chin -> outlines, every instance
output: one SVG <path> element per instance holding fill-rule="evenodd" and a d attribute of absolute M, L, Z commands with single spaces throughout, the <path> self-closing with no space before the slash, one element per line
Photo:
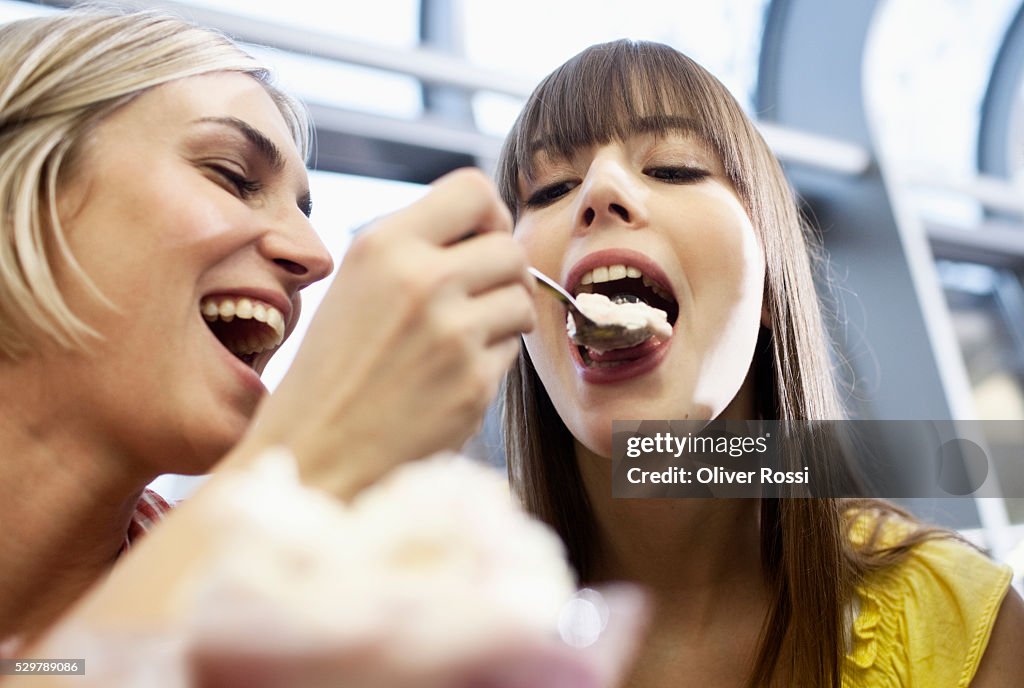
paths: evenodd
<path fill-rule="evenodd" d="M 593 441 L 579 441 L 585 448 L 594 454 L 605 459 L 610 459 L 612 455 L 611 435 L 609 435 L 598 438 L 589 438 Z"/>
<path fill-rule="evenodd" d="M 625 420 L 629 418 L 617 416 L 603 416 L 599 418 L 588 418 L 574 424 L 566 424 L 575 441 L 591 452 L 605 458 L 610 458 L 612 454 L 612 420 Z"/>
<path fill-rule="evenodd" d="M 681 420 L 700 421 L 710 421 L 717 417 L 725 406 L 724 404 L 704 403 L 690 400 L 685 403 L 669 403 L 647 404 L 639 403 L 624 407 L 620 404 L 598 411 L 594 409 L 584 417 L 576 417 L 572 423 L 565 423 L 575 440 L 592 452 L 603 457 L 612 457 L 613 421 L 677 421 Z"/>
<path fill-rule="evenodd" d="M 215 427 L 206 427 L 194 433 L 187 442 L 189 449 L 187 453 L 176 457 L 168 457 L 170 462 L 177 463 L 168 471 L 185 475 L 196 475 L 209 472 L 241 441 L 250 423 L 250 418 L 237 418 L 229 422 L 225 419 Z"/>

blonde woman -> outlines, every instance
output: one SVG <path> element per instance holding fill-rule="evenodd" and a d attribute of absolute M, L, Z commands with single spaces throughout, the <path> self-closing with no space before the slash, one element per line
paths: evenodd
<path fill-rule="evenodd" d="M 164 516 L 168 506 L 143 488 L 161 473 L 203 473 L 219 465 L 242 467 L 272 445 L 292 452 L 303 482 L 346 500 L 398 464 L 460 443 L 478 427 L 484 411 L 533 316 L 522 250 L 509 238 L 510 218 L 490 183 L 479 172 L 461 171 L 441 179 L 419 203 L 379 221 L 351 247 L 287 377 L 269 397 L 259 374 L 297 322 L 302 288 L 331 274 L 333 261 L 308 221 L 311 202 L 305 165 L 309 126 L 301 107 L 273 86 L 262 66 L 223 36 L 160 14 L 81 10 L 0 26 L 0 620 L 0 640 L 8 657 L 45 630 L 113 566 L 130 542 Z M 202 566 L 205 522 L 202 516 L 180 522 L 177 534 L 150 555 L 158 570 L 172 579 L 177 565 Z M 122 590 L 142 610 L 167 581 L 157 576 L 148 595 Z"/>
<path fill-rule="evenodd" d="M 721 83 L 687 57 L 664 45 L 621 41 L 590 47 L 554 71 L 533 92 L 506 142 L 498 170 L 499 188 L 515 219 L 515 235 L 535 265 L 574 291 L 633 294 L 667 312 L 672 338 L 608 353 L 588 351 L 567 339 L 564 308 L 553 300 L 538 302 L 538 322 L 507 379 L 505 429 L 512 482 L 531 509 L 560 533 L 585 583 L 627 579 L 647 585 L 657 599 L 654 625 L 628 686 L 1011 686 L 1023 676 L 1024 604 L 1009 587 L 1009 571 L 955 540 L 913 522 L 883 503 L 856 504 L 830 499 L 669 500 L 611 499 L 612 419 L 749 419 L 814 420 L 843 418 L 812 278 L 812 246 L 780 167 L 756 130 Z"/>

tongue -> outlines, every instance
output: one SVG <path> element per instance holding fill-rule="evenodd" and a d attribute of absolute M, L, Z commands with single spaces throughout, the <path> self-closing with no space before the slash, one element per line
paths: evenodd
<path fill-rule="evenodd" d="M 632 347 L 611 350 L 601 353 L 588 348 L 587 353 L 590 359 L 595 362 L 613 362 L 617 361 L 637 359 L 649 354 L 661 344 L 656 338 L 652 337 L 642 343 Z"/>

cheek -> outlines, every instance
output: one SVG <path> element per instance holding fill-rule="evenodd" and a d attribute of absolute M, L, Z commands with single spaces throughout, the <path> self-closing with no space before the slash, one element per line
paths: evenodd
<path fill-rule="evenodd" d="M 558 280 L 563 255 L 565 248 L 564 244 L 556 232 L 544 229 L 540 222 L 532 216 L 527 219 L 521 220 L 516 224 L 513 237 L 524 249 L 531 265 L 550 275 Z"/>
<path fill-rule="evenodd" d="M 757 337 L 761 327 L 763 298 L 763 267 L 752 257 L 751 261 L 739 262 L 729 267 L 734 279 L 720 283 L 715 291 L 706 302 L 708 307 L 703 314 L 710 326 L 703 332 L 707 338 L 703 343 L 709 359 L 709 364 L 724 374 L 726 370 L 734 371 L 736 375 L 745 375 L 752 359 Z"/>
<path fill-rule="evenodd" d="M 556 348 L 563 345 L 565 326 L 565 309 L 558 301 L 538 288 L 535 292 L 535 305 L 537 310 L 538 326 L 531 332 L 524 335 L 524 342 L 540 374 L 544 375 L 547 368 L 546 363 L 556 355 Z M 530 219 L 517 223 L 513 237 L 524 249 L 531 265 L 557 280 L 561 270 L 561 261 L 565 248 L 559 246 L 553 232 L 547 232 L 535 221 Z"/>
<path fill-rule="evenodd" d="M 765 260 L 760 242 L 749 218 L 736 200 L 723 203 L 708 204 L 699 216 L 704 217 L 699 229 L 684 248 L 681 260 L 695 297 L 699 301 L 705 299 L 715 301 L 722 305 L 748 301 L 754 297 L 759 302 L 763 291 Z"/>
<path fill-rule="evenodd" d="M 524 335 L 524 340 L 535 363 L 542 362 L 555 354 L 553 347 L 562 345 L 564 338 L 566 315 L 565 307 L 555 298 L 542 289 L 538 287 L 533 294 L 539 325 L 530 333 Z M 552 232 L 545 232 L 535 222 L 520 222 L 515 229 L 514 238 L 525 250 L 529 263 L 558 281 L 565 247 L 559 245 Z"/>
<path fill-rule="evenodd" d="M 710 285 L 723 305 L 746 311 L 752 308 L 758 312 L 755 318 L 760 325 L 760 310 L 764 289 L 765 267 L 763 254 L 758 243 L 751 233 L 734 243 L 732 250 L 728 251 L 721 262 L 713 268 L 722 277 L 714 281 Z"/>
<path fill-rule="evenodd" d="M 571 366 L 569 357 L 566 355 L 568 347 L 565 331 L 565 312 L 561 305 L 553 298 L 549 297 L 543 292 L 539 292 L 536 297 L 538 324 L 531 332 L 523 335 L 524 344 L 543 382 L 548 386 L 548 382 L 557 376 L 557 368 L 560 363 L 567 367 Z"/>

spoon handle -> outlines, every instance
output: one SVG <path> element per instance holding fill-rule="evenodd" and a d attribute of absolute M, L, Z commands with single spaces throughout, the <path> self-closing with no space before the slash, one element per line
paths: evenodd
<path fill-rule="evenodd" d="M 535 268 L 531 266 L 527 269 L 533 277 L 537 280 L 538 284 L 547 289 L 563 302 L 577 309 L 575 301 L 569 293 L 551 278 Z"/>

